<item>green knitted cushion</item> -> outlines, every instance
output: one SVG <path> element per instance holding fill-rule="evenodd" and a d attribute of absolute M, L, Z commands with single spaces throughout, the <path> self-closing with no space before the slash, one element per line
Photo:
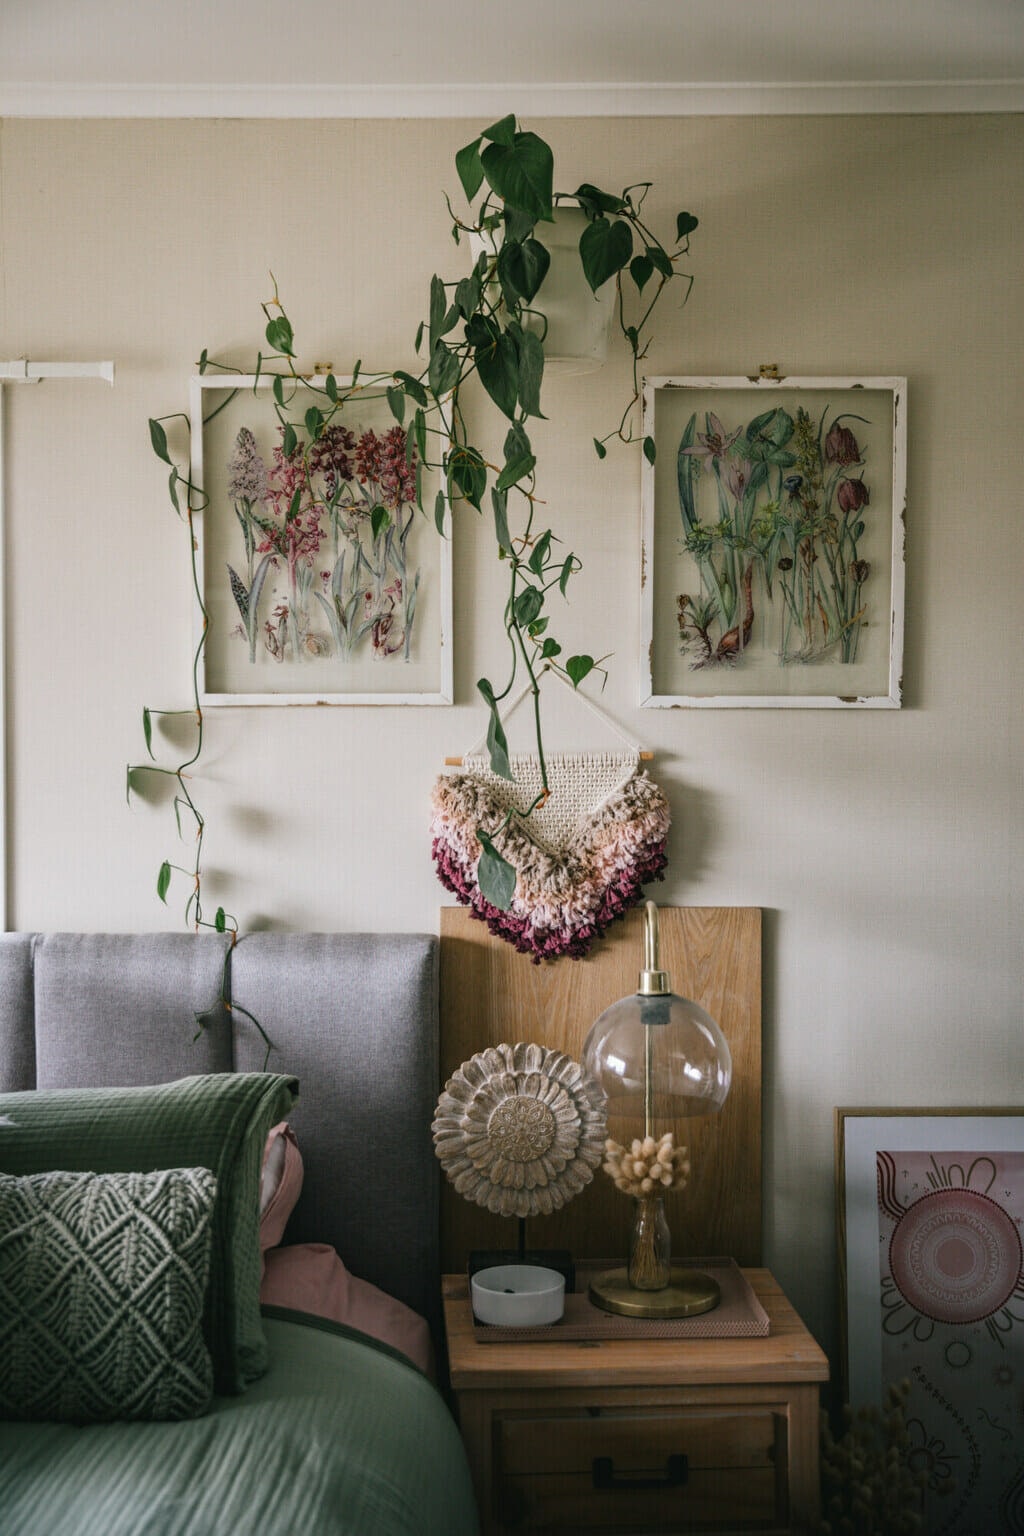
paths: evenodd
<path fill-rule="evenodd" d="M 269 1128 L 287 1115 L 297 1092 L 296 1079 L 269 1073 L 227 1073 L 191 1077 L 148 1087 L 33 1090 L 0 1095 L 0 1171 L 15 1175 L 62 1170 L 98 1172 L 141 1172 L 184 1167 L 210 1168 L 218 1181 L 212 1228 L 211 1266 L 204 1316 L 204 1335 L 213 1360 L 215 1389 L 221 1393 L 238 1393 L 267 1370 L 267 1350 L 259 1313 L 259 1174 L 264 1145 Z"/>
<path fill-rule="evenodd" d="M 139 1174 L 42 1173 L 21 1178 L 0 1174 L 0 1417 L 88 1422 L 111 1419 L 181 1419 L 203 1412 L 212 1396 L 212 1363 L 202 1335 L 202 1316 L 209 1266 L 216 1178 L 206 1169 L 190 1168 Z"/>

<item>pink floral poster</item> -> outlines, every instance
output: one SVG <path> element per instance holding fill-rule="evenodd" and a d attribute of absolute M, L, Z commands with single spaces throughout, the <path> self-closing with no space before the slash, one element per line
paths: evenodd
<path fill-rule="evenodd" d="M 1024 1531 L 1024 1282 L 1021 1231 L 1024 1215 L 1024 1154 L 951 1151 L 878 1150 L 877 1158 L 880 1306 L 883 1382 L 910 1381 L 907 1415 L 913 1468 L 927 1473 L 927 1530 L 947 1536 Z"/>

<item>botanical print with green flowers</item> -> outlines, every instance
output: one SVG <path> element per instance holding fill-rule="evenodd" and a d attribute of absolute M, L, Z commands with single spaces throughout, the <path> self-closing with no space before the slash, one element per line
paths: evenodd
<path fill-rule="evenodd" d="M 224 564 L 237 615 L 232 637 L 247 649 L 248 659 L 299 662 L 330 658 L 346 661 L 362 655 L 410 660 L 422 572 L 410 557 L 409 539 L 416 513 L 416 455 L 407 453 L 406 434 L 398 425 L 383 431 L 332 424 L 310 443 L 297 433 L 286 449 L 282 427 L 268 458 L 260 449 L 255 432 L 245 424 L 238 429 L 226 467 L 226 489 L 238 526 L 237 558 Z"/>
<path fill-rule="evenodd" d="M 684 551 L 693 561 L 700 581 L 695 590 L 677 591 L 674 616 L 679 651 L 692 671 L 742 667 L 752 643 L 774 654 L 780 667 L 828 661 L 855 663 L 870 604 L 872 564 L 861 553 L 871 508 L 871 467 L 863 435 L 869 419 L 829 403 L 813 415 L 801 405 L 763 410 L 747 421 L 724 420 L 712 410 L 691 413 L 676 447 L 676 474 Z"/>

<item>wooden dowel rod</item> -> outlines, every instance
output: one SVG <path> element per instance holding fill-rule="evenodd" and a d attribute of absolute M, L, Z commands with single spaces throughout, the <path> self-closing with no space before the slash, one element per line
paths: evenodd
<path fill-rule="evenodd" d="M 444 766 L 455 766 L 459 767 L 463 766 L 463 758 L 460 756 L 447 756 L 444 760 Z M 646 762 L 652 761 L 655 755 L 653 751 L 643 750 L 639 754 L 640 760 Z"/>

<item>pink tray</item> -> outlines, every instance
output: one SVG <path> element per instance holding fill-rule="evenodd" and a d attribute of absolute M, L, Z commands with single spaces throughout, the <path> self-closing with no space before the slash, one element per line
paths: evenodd
<path fill-rule="evenodd" d="M 566 1296 L 564 1317 L 556 1324 L 521 1328 L 482 1324 L 474 1319 L 474 1336 L 478 1342 L 528 1341 L 563 1342 L 641 1338 L 764 1337 L 770 1333 L 769 1318 L 740 1269 L 732 1259 L 724 1257 L 686 1259 L 686 1267 L 697 1269 L 718 1281 L 722 1298 L 714 1310 L 689 1318 L 665 1320 L 633 1318 L 604 1311 L 590 1301 L 586 1288 L 589 1275 L 586 1271 L 577 1278 L 584 1290 Z"/>

